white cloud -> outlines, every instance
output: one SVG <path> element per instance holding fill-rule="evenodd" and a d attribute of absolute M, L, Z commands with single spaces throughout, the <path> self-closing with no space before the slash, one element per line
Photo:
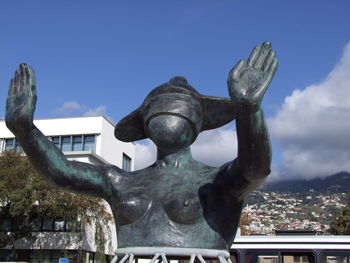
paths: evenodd
<path fill-rule="evenodd" d="M 63 103 L 60 107 L 55 110 L 55 113 L 60 115 L 67 116 L 77 115 L 84 116 L 104 116 L 111 120 L 112 120 L 107 114 L 107 107 L 103 105 L 101 105 L 95 108 L 90 108 L 75 101 L 68 101 Z"/>
<path fill-rule="evenodd" d="M 237 153 L 237 144 L 236 133 L 233 129 L 229 129 L 230 125 L 219 129 L 210 130 L 205 132 L 201 133 L 195 142 L 192 146 L 192 151 L 194 159 L 211 166 L 220 166 L 225 163 L 232 160 L 236 157 Z"/>
<path fill-rule="evenodd" d="M 97 116 L 106 115 L 107 107 L 105 106 L 99 106 L 97 107 L 92 109 L 88 109 L 84 114 L 83 112 L 83 116 Z"/>
<path fill-rule="evenodd" d="M 233 160 L 235 158 L 237 150 L 237 146 L 236 135 L 235 131 L 229 129 L 227 125 L 225 127 L 218 129 L 203 132 L 199 136 L 191 148 L 194 159 L 195 159 L 205 164 L 215 166 L 219 166 L 225 163 L 225 162 Z M 154 163 L 156 159 L 156 148 L 154 144 L 149 139 L 144 142 L 140 143 L 136 143 L 136 155 L 135 162 L 136 160 L 135 168 L 138 170 L 146 167 Z"/>
<path fill-rule="evenodd" d="M 350 171 L 350 141 L 349 137 L 350 127 L 350 42 L 345 48 L 341 60 L 322 82 L 308 86 L 303 90 L 296 90 L 289 96 L 285 100 L 276 116 L 268 120 L 269 125 L 273 138 L 277 140 L 282 150 L 283 155 L 283 159 L 278 172 L 287 176 L 301 176 L 305 177 L 326 176 L 341 171 Z"/>
<path fill-rule="evenodd" d="M 147 167 L 151 165 L 155 162 L 156 158 L 156 148 L 154 144 L 148 139 L 143 142 L 142 143 L 138 142 L 135 143 L 136 148 L 135 149 L 135 169 L 138 170 Z"/>
<path fill-rule="evenodd" d="M 54 111 L 58 114 L 67 115 L 78 112 L 81 112 L 85 110 L 85 106 L 81 105 L 78 103 L 74 101 L 68 101 L 66 102 L 65 102 L 58 108 Z"/>

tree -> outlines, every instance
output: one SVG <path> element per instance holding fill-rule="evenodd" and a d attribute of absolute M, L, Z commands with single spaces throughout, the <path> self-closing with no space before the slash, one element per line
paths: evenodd
<path fill-rule="evenodd" d="M 331 223 L 330 226 L 330 233 L 334 234 L 335 235 L 350 235 L 350 190 L 347 195 L 348 200 L 347 205 L 346 207 L 342 209 Z"/>
<path fill-rule="evenodd" d="M 62 219 L 72 222 L 72 231 L 77 231 L 76 224 L 78 218 L 83 223 L 92 222 L 91 219 L 103 220 L 107 223 L 111 219 L 111 215 L 106 211 L 106 206 L 101 203 L 101 199 L 66 192 L 50 185 L 36 172 L 26 157 L 18 153 L 11 151 L 6 151 L 0 157 L 0 232 L 0 247 L 4 247 L 9 246 L 14 248 L 14 242 L 19 239 L 23 238 L 29 240 L 34 238 L 32 231 L 38 221 L 44 218 L 57 219 Z"/>

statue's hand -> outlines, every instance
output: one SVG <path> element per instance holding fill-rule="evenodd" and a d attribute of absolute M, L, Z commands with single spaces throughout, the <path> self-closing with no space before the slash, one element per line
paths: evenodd
<path fill-rule="evenodd" d="M 16 136 L 20 135 L 24 132 L 28 132 L 33 125 L 33 117 L 35 109 L 37 96 L 36 95 L 36 87 L 35 75 L 33 69 L 25 64 L 20 64 L 19 69 L 15 73 L 14 77 L 10 82 L 8 96 L 6 104 L 6 117 L 5 115 L 6 124 L 11 131 L 15 133 Z"/>
<path fill-rule="evenodd" d="M 237 103 L 243 103 L 255 110 L 259 109 L 263 96 L 275 73 L 278 65 L 278 62 L 275 56 L 275 52 L 272 50 L 270 42 L 264 42 L 263 45 L 257 45 L 253 50 L 248 60 L 242 60 L 237 63 L 230 72 L 227 79 L 229 93 L 232 99 Z"/>

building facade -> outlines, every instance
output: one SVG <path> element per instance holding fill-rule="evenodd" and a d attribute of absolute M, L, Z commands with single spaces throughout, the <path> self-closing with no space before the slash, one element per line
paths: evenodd
<path fill-rule="evenodd" d="M 128 171 L 134 170 L 135 150 L 135 145 L 132 143 L 125 143 L 118 140 L 114 137 L 114 125 L 104 117 L 100 116 L 98 117 L 56 118 L 52 119 L 40 119 L 34 120 L 34 124 L 66 155 L 69 160 L 79 161 L 98 165 L 111 164 Z M 23 253 L 21 260 L 33 262 L 58 262 L 59 258 L 68 258 L 70 262 L 84 262 L 93 263 L 96 250 L 95 237 L 95 225 L 86 225 L 81 227 L 81 231 L 77 232 L 71 232 L 68 224 L 63 220 L 44 219 L 39 230 L 34 233 L 37 237 L 35 242 L 29 244 L 20 239 L 16 244 L 18 254 Z M 4 120 L 0 120 L 0 153 L 11 149 L 22 153 L 22 148 L 17 142 L 14 136 L 7 128 Z M 105 253 L 112 256 L 117 245 L 116 233 L 114 222 L 104 227 L 105 237 L 106 240 Z M 11 252 L 5 249 L 0 249 L 0 261 L 6 260 L 6 255 Z M 105 203 L 108 209 L 110 211 L 108 204 Z"/>

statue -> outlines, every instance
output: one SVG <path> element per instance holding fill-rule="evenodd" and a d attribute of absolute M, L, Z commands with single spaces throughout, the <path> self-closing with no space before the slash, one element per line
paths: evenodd
<path fill-rule="evenodd" d="M 36 84 L 33 69 L 25 64 L 21 64 L 10 84 L 6 108 L 6 124 L 15 135 L 30 160 L 38 171 L 51 183 L 66 190 L 95 196 L 105 199 L 110 205 L 114 215 L 117 230 L 119 247 L 161 247 L 219 249 L 228 249 L 233 242 L 239 221 L 244 198 L 263 181 L 270 172 L 271 152 L 268 133 L 260 105 L 265 92 L 273 77 L 278 65 L 277 59 L 269 41 L 254 48 L 248 60 L 241 60 L 228 74 L 228 88 L 230 99 L 211 97 L 202 95 L 189 85 L 184 77 L 176 77 L 151 91 L 139 108 L 120 121 L 115 127 L 115 137 L 126 142 L 149 138 L 156 144 L 158 150 L 156 163 L 147 168 L 130 173 L 111 165 L 98 166 L 74 161 L 68 161 L 61 151 L 44 136 L 32 122 L 36 103 Z M 201 131 L 219 127 L 236 119 L 238 146 L 238 155 L 236 159 L 217 168 L 207 166 L 194 160 L 189 148 Z"/>

